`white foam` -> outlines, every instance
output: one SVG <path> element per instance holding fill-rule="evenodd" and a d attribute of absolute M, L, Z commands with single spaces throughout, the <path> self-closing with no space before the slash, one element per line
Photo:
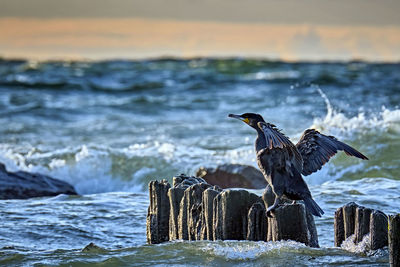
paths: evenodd
<path fill-rule="evenodd" d="M 328 98 L 320 88 L 316 88 L 326 103 L 327 112 L 325 118 L 315 118 L 313 122 L 312 128 L 319 129 L 332 134 L 350 136 L 354 133 L 360 134 L 361 133 L 367 133 L 372 131 L 381 132 L 390 129 L 400 132 L 400 110 L 398 109 L 390 110 L 384 107 L 382 109 L 378 114 L 372 114 L 368 115 L 364 112 L 360 112 L 356 115 L 352 117 L 348 117 L 343 113 L 338 111 L 333 108 Z"/>
<path fill-rule="evenodd" d="M 30 172 L 38 172 L 67 182 L 74 186 L 75 190 L 80 194 L 88 194 L 117 191 L 132 192 L 142 192 L 144 185 L 142 182 L 137 182 L 145 176 L 150 174 L 155 170 L 150 168 L 140 168 L 135 172 L 133 172 L 129 180 L 123 180 L 118 177 L 113 177 L 112 172 L 112 159 L 110 154 L 105 151 L 89 148 L 84 144 L 77 152 L 75 148 L 63 152 L 71 153 L 75 153 L 74 160 L 69 160 L 56 158 L 63 155 L 57 151 L 53 154 L 36 152 L 30 155 L 24 155 L 10 149 L 3 150 L 0 154 L 0 161 L 5 163 L 8 171 L 13 171 L 22 170 Z M 27 161 L 33 159 L 39 159 L 48 158 L 52 158 L 48 165 L 38 164 L 27 164 Z"/>
<path fill-rule="evenodd" d="M 278 254 L 282 252 L 305 248 L 306 247 L 304 244 L 293 241 L 262 242 L 236 241 L 223 241 L 219 242 L 208 242 L 202 250 L 205 252 L 231 260 L 253 260 L 258 258 L 263 255 Z"/>

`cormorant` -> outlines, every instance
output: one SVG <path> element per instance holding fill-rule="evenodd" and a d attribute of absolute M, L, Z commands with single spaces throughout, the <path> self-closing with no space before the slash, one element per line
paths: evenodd
<path fill-rule="evenodd" d="M 313 129 L 306 129 L 296 146 L 274 125 L 266 122 L 261 115 L 253 113 L 245 113 L 240 115 L 229 114 L 229 117 L 235 118 L 244 122 L 256 130 L 258 135 L 255 144 L 258 165 L 267 181 L 271 187 L 275 195 L 275 200 L 273 205 L 267 209 L 267 215 L 271 217 L 271 213 L 277 206 L 281 197 L 284 196 L 292 200 L 303 200 L 306 207 L 313 215 L 321 217 L 324 212 L 313 199 L 309 189 L 301 174 L 308 175 L 319 170 L 333 156 L 339 151 L 344 151 L 346 154 L 367 160 L 368 158 L 355 149 L 331 136 L 324 135 Z"/>

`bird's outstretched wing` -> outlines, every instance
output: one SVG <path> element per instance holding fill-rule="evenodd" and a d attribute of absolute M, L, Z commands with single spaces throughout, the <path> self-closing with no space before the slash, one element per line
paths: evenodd
<path fill-rule="evenodd" d="M 258 126 L 263 132 L 265 137 L 266 145 L 265 149 L 261 150 L 259 154 L 266 154 L 274 155 L 275 159 L 280 161 L 282 164 L 287 165 L 286 167 L 290 169 L 289 163 L 293 164 L 296 169 L 301 172 L 303 164 L 301 155 L 298 150 L 292 142 L 282 133 L 277 129 L 275 125 L 269 123 L 263 122 L 258 122 Z"/>
<path fill-rule="evenodd" d="M 358 157 L 358 158 L 367 160 L 368 158 L 357 150 L 346 144 L 337 140 L 334 136 L 327 136 L 320 133 L 316 130 L 312 129 L 307 129 L 299 141 L 296 146 L 301 155 L 303 160 L 302 175 L 308 175 L 321 169 L 324 164 L 339 151 L 344 151 L 348 155 Z"/>

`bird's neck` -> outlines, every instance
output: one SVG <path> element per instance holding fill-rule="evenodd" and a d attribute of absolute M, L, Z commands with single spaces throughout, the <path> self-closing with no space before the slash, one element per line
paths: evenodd
<path fill-rule="evenodd" d="M 255 147 L 257 154 L 262 148 L 263 150 L 266 146 L 266 142 L 264 134 L 262 130 L 260 129 L 256 129 L 257 133 L 257 138 L 255 142 Z"/>

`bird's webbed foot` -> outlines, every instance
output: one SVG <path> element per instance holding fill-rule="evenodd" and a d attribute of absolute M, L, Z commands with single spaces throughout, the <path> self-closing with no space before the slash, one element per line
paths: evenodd
<path fill-rule="evenodd" d="M 272 217 L 272 212 L 276 209 L 279 204 L 280 200 L 279 202 L 279 197 L 276 197 L 273 205 L 269 207 L 268 208 L 266 212 L 267 217 L 268 217 L 272 218 L 273 216 Z"/>

